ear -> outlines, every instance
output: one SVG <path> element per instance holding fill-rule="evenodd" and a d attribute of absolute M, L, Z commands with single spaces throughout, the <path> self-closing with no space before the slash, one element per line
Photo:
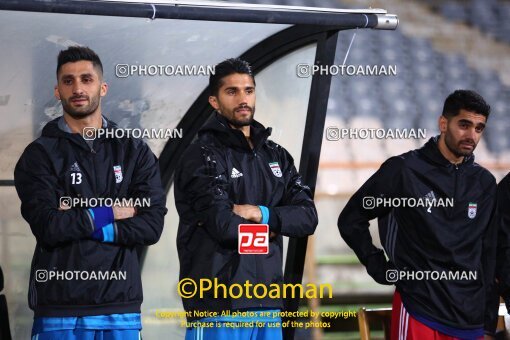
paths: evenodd
<path fill-rule="evenodd" d="M 54 90 L 54 95 L 57 100 L 61 100 L 57 85 L 55 85 Z"/>
<path fill-rule="evenodd" d="M 445 133 L 447 131 L 448 119 L 443 115 L 441 115 L 438 121 L 439 130 L 441 133 Z"/>
<path fill-rule="evenodd" d="M 219 110 L 219 106 L 218 101 L 216 96 L 209 96 L 208 100 L 210 104 L 214 109 L 218 111 Z"/>
<path fill-rule="evenodd" d="M 101 85 L 100 92 L 100 96 L 103 97 L 107 94 L 108 88 L 108 84 L 106 82 L 102 82 Z"/>

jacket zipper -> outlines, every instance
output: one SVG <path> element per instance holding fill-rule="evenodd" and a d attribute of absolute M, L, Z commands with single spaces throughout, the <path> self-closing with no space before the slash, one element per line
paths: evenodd
<path fill-rule="evenodd" d="M 93 145 L 90 148 L 92 161 L 92 165 L 93 179 L 94 180 L 93 187 L 94 197 L 97 197 L 97 176 L 95 168 L 95 160 L 96 162 L 95 155 L 98 153 L 94 150 Z"/>
<path fill-rule="evenodd" d="M 259 278 L 259 272 L 261 272 L 260 268 L 258 267 L 261 265 L 259 259 L 259 257 L 254 257 L 255 265 L 255 277 Z M 257 159 L 258 157 L 256 149 L 254 144 L 254 146 L 252 150 L 252 154 L 254 158 L 255 166 L 257 169 L 259 166 L 258 162 L 259 163 Z M 259 307 L 263 307 L 262 303 L 259 303 Z M 255 185 L 259 186 L 259 182 Z M 254 177 L 257 179 L 258 181 L 258 177 Z"/>
<path fill-rule="evenodd" d="M 457 200 L 457 194 L 458 180 L 459 174 L 458 176 L 459 169 L 458 164 L 455 164 L 455 171 L 454 169 L 455 177 L 454 187 L 453 198 L 454 202 L 451 214 L 451 216 L 454 216 L 455 211 L 455 203 Z"/>

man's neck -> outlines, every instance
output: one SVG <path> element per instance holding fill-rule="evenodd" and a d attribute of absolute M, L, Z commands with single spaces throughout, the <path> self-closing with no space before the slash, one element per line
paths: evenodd
<path fill-rule="evenodd" d="M 444 157 L 453 164 L 459 164 L 463 162 L 464 160 L 464 156 L 458 156 L 453 153 L 447 146 L 445 140 L 444 135 L 439 136 L 438 145 L 439 150 L 443 156 Z"/>
<path fill-rule="evenodd" d="M 250 126 L 243 126 L 239 127 L 232 125 L 234 124 L 229 123 L 229 126 L 233 129 L 241 131 L 244 135 L 245 137 L 249 139 L 250 137 Z"/>
<path fill-rule="evenodd" d="M 84 128 L 88 127 L 92 127 L 98 129 L 102 128 L 102 117 L 101 113 L 98 109 L 96 112 L 86 117 L 79 119 L 74 118 L 65 111 L 63 116 L 66 123 L 70 128 L 72 133 L 76 133 L 83 134 Z"/>
<path fill-rule="evenodd" d="M 229 126 L 233 129 L 241 131 L 244 135 L 250 147 L 253 149 L 253 144 L 251 140 L 250 130 L 251 132 L 250 126 L 247 126 L 237 127 L 229 123 Z"/>

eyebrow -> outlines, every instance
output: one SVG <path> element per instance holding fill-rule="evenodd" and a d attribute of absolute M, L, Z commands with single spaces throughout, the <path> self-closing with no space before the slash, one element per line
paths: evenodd
<path fill-rule="evenodd" d="M 470 125 L 475 125 L 474 123 L 470 120 L 466 119 L 461 119 L 460 118 L 459 123 L 469 124 Z M 476 124 L 477 127 L 484 127 L 485 129 L 486 124 L 481 122 L 477 124 Z"/>
<path fill-rule="evenodd" d="M 256 87 L 254 86 L 251 85 L 243 87 L 234 86 L 230 86 L 225 88 L 225 90 L 230 89 L 253 89 Z"/>
<path fill-rule="evenodd" d="M 77 77 L 83 78 L 81 77 L 93 77 L 93 74 L 91 73 L 83 73 L 85 74 L 81 74 Z M 65 74 L 61 76 L 62 79 L 69 78 L 74 78 L 75 76 L 71 74 Z"/>

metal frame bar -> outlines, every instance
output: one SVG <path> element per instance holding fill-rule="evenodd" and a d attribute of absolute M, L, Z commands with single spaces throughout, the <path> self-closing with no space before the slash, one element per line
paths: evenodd
<path fill-rule="evenodd" d="M 312 194 L 314 196 L 319 165 L 319 161 L 321 149 L 331 82 L 331 75 L 322 75 L 315 73 L 312 79 L 307 115 L 300 161 L 299 171 L 305 183 L 310 186 Z M 285 283 L 297 284 L 302 282 L 308 237 L 301 238 L 290 238 L 287 251 L 284 278 Z M 324 32 L 318 41 L 315 59 L 315 65 L 332 65 L 334 61 L 338 37 L 338 31 L 332 31 Z M 291 297 L 287 297 L 284 302 L 286 311 L 297 312 L 300 303 L 299 298 L 292 299 Z M 295 331 L 293 327 L 284 328 L 284 339 L 293 339 Z"/>
<path fill-rule="evenodd" d="M 321 13 L 318 8 L 314 11 L 299 11 L 290 7 L 285 11 L 286 6 L 281 6 L 280 10 L 262 7 L 259 9 L 235 7 L 214 7 L 206 3 L 199 5 L 190 3 L 181 5 L 173 4 L 159 4 L 81 0 L 52 1 L 24 0 L 1 0 L 0 5 L 0 10 L 43 12 L 76 14 L 150 18 L 151 19 L 173 19 L 217 21 L 281 24 L 319 25 L 334 25 L 345 28 L 376 28 L 380 21 L 379 17 L 387 15 L 384 10 L 378 10 L 368 9 L 363 12 L 359 11 L 350 11 L 338 12 L 334 9 L 328 12 L 323 9 Z"/>
<path fill-rule="evenodd" d="M 386 10 L 377 8 L 359 9 L 333 8 L 327 7 L 284 5 L 279 5 L 266 3 L 262 4 L 253 3 L 237 2 L 213 1 L 209 0 L 205 1 L 201 0 L 196 1 L 190 0 L 154 0 L 150 1 L 128 0 L 107 0 L 110 2 L 136 3 L 157 4 L 176 6 L 190 6 L 216 8 L 230 8 L 245 9 L 268 10 L 293 11 L 312 12 L 350 13 L 381 14 L 387 14 Z"/>

